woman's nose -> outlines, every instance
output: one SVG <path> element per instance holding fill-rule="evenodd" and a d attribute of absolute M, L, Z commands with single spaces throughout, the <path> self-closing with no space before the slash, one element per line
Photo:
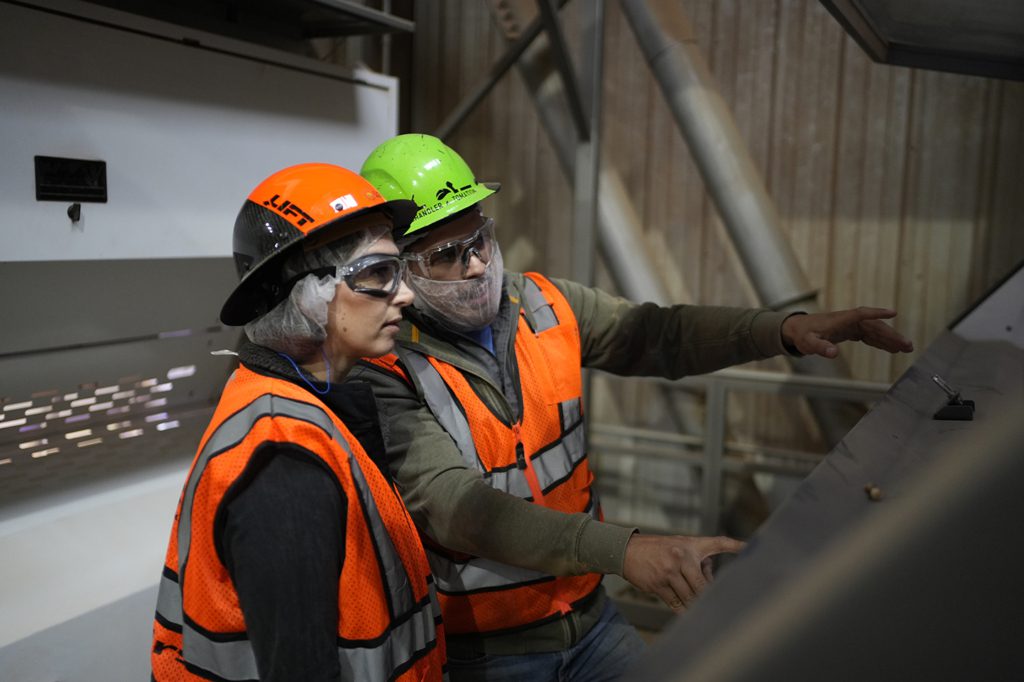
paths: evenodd
<path fill-rule="evenodd" d="M 411 288 L 406 283 L 403 278 L 400 282 L 398 289 L 393 299 L 393 304 L 400 307 L 405 307 L 411 304 L 414 300 L 415 294 Z"/>

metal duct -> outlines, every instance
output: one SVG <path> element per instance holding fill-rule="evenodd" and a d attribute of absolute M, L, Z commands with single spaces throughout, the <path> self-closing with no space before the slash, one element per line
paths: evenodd
<path fill-rule="evenodd" d="M 797 309 L 809 312 L 817 311 L 816 291 L 811 288 L 781 228 L 781 221 L 737 128 L 730 111 L 719 93 L 693 35 L 692 27 L 678 3 L 637 0 L 620 0 L 620 4 L 690 150 L 762 304 L 775 310 Z M 863 408 L 812 401 L 811 408 L 830 446 L 840 440 L 863 414 Z M 803 374 L 841 378 L 850 376 L 845 362 L 814 357 L 801 359 L 788 358 L 794 370 Z"/>
<path fill-rule="evenodd" d="M 688 20 L 676 3 L 621 0 L 621 6 L 691 152 L 719 212 L 763 304 L 774 309 L 782 309 L 796 302 L 813 302 L 816 296 L 781 230 L 778 216 L 724 100 L 720 95 L 696 43 Z"/>

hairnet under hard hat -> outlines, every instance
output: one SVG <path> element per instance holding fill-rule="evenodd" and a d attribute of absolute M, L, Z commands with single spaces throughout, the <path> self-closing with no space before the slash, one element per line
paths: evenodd
<path fill-rule="evenodd" d="M 344 280 L 333 275 L 319 276 L 309 273 L 294 285 L 289 295 L 270 311 L 245 325 L 245 332 L 250 341 L 287 355 L 298 361 L 305 360 L 319 351 L 327 337 L 328 307 L 335 295 L 337 286 Z M 357 231 L 309 252 L 299 250 L 288 256 L 282 267 L 283 278 L 288 279 L 318 268 L 346 265 L 362 255 L 377 241 L 390 234 L 390 226 L 382 224 Z"/>
<path fill-rule="evenodd" d="M 458 332 L 477 331 L 491 324 L 497 315 L 500 306 L 504 272 L 502 255 L 499 246 L 495 241 L 492 255 L 481 277 L 448 281 L 430 279 L 409 273 L 409 285 L 416 295 L 412 306 L 444 328 Z"/>

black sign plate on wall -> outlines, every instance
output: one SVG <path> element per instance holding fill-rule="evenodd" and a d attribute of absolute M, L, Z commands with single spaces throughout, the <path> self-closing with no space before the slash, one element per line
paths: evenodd
<path fill-rule="evenodd" d="M 107 202 L 106 162 L 102 161 L 84 160 L 45 156 L 35 156 L 36 201 L 51 200 L 85 202 Z"/>

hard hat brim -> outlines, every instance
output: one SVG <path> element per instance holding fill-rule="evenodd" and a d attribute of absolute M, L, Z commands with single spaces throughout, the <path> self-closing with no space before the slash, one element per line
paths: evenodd
<path fill-rule="evenodd" d="M 417 205 L 410 200 L 396 199 L 365 208 L 348 214 L 311 232 L 279 251 L 269 255 L 254 265 L 241 279 L 229 295 L 222 307 L 219 317 L 222 323 L 229 326 L 242 326 L 269 311 L 288 295 L 288 291 L 277 297 L 269 296 L 266 287 L 274 265 L 281 262 L 309 239 L 323 236 L 326 231 L 338 230 L 338 238 L 348 233 L 343 227 L 353 218 L 377 211 L 388 214 L 394 225 L 393 235 L 396 239 L 405 230 L 416 214 Z"/>

